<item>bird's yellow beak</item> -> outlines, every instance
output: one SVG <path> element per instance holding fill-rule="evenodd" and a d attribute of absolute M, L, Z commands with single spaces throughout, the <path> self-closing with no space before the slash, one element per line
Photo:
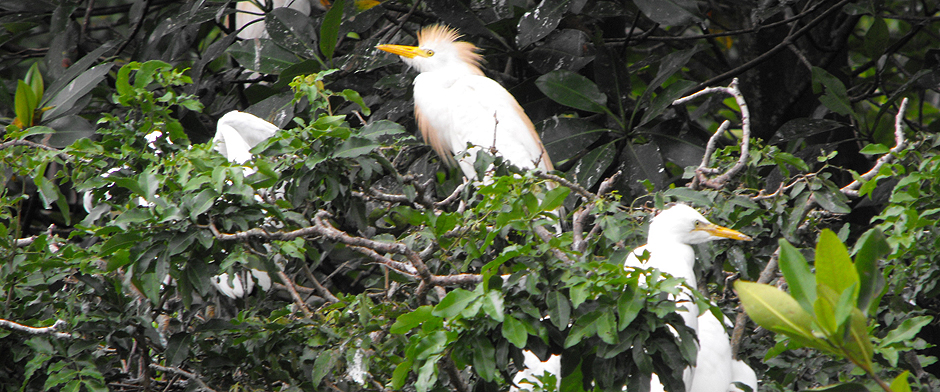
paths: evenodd
<path fill-rule="evenodd" d="M 417 57 L 429 57 L 426 51 L 414 46 L 398 45 L 383 44 L 375 46 L 377 49 L 401 56 L 409 59 Z"/>
<path fill-rule="evenodd" d="M 703 225 L 694 229 L 706 232 L 711 235 L 715 237 L 725 238 L 744 241 L 751 241 L 752 238 L 742 233 L 732 229 L 717 225 L 713 224 L 709 224 L 707 225 Z"/>

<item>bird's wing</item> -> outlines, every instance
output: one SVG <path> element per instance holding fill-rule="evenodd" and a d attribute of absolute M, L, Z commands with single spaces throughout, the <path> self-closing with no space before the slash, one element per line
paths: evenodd
<path fill-rule="evenodd" d="M 739 382 L 750 387 L 753 392 L 757 392 L 758 388 L 758 380 L 756 374 L 752 368 L 742 361 L 738 360 L 732 361 L 732 382 Z M 739 388 L 732 384 L 729 389 L 730 392 L 744 392 Z"/>
<path fill-rule="evenodd" d="M 465 151 L 468 143 L 486 150 L 494 148 L 498 154 L 521 168 L 540 168 L 544 170 L 553 170 L 551 162 L 532 123 L 512 95 L 496 82 L 484 76 L 476 75 L 465 75 L 448 80 L 445 75 L 438 75 L 434 72 L 424 72 L 415 79 L 415 111 L 423 137 L 441 155 L 445 157 Z"/>
<path fill-rule="evenodd" d="M 724 391 L 732 384 L 732 356 L 730 342 L 723 325 L 711 312 L 707 311 L 698 318 L 698 326 L 697 333 L 699 345 L 692 382 L 688 387 L 688 392 L 701 392 Z"/>
<path fill-rule="evenodd" d="M 250 146 L 233 127 L 219 122 L 213 142 L 214 148 L 218 151 L 230 161 L 241 164 L 251 159 Z"/>

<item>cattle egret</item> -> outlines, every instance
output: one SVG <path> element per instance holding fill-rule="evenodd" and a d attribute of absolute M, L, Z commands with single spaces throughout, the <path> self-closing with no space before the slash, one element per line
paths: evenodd
<path fill-rule="evenodd" d="M 424 140 L 448 163 L 456 162 L 468 179 L 478 180 L 474 164 L 478 150 L 500 156 L 517 167 L 527 169 L 554 170 L 551 161 L 531 121 L 511 94 L 497 82 L 485 76 L 479 67 L 482 57 L 474 44 L 457 40 L 462 36 L 454 29 L 440 25 L 430 25 L 417 33 L 418 46 L 390 45 L 377 45 L 377 49 L 399 55 L 406 64 L 416 69 L 419 73 L 414 82 L 415 117 Z"/>
<path fill-rule="evenodd" d="M 750 241 L 751 238 L 737 231 L 713 224 L 693 208 L 683 204 L 677 204 L 654 217 L 650 225 L 647 244 L 634 250 L 625 263 L 625 267 L 642 268 L 656 268 L 675 277 L 685 278 L 687 285 L 693 289 L 697 287 L 693 268 L 695 260 L 693 245 L 723 239 Z M 691 300 L 691 292 L 685 291 L 675 299 L 685 305 L 686 311 L 680 313 L 686 325 L 696 330 L 699 346 L 696 362 L 696 368 L 683 370 L 683 378 L 688 392 L 717 392 L 738 391 L 733 382 L 740 382 L 757 391 L 757 378 L 752 369 L 741 361 L 733 360 L 729 339 L 723 324 L 710 311 L 698 316 L 698 307 Z M 658 378 L 654 378 L 651 390 L 664 390 L 658 383 Z M 649 257 L 644 264 L 639 258 L 645 252 L 649 252 Z"/>
<path fill-rule="evenodd" d="M 218 120 L 216 134 L 211 142 L 214 149 L 218 151 L 230 161 L 238 164 L 242 164 L 253 158 L 250 149 L 274 135 L 279 128 L 273 124 L 249 113 L 237 111 L 230 111 Z M 234 299 L 244 297 L 252 292 L 256 279 L 263 290 L 267 291 L 271 286 L 271 279 L 265 271 L 250 269 L 253 280 L 245 272 L 237 273 L 230 279 L 227 273 L 223 273 L 212 278 L 211 282 L 224 295 Z M 252 169 L 245 167 L 244 172 L 246 176 L 252 173 Z"/>

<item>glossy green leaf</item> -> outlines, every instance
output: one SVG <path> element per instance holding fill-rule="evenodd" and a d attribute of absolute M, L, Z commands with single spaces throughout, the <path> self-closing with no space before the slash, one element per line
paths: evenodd
<path fill-rule="evenodd" d="M 432 307 L 429 305 L 423 305 L 411 312 L 399 316 L 389 329 L 390 333 L 403 334 L 418 326 L 422 323 L 436 317 L 432 316 Z"/>
<path fill-rule="evenodd" d="M 283 70 L 300 61 L 292 52 L 282 48 L 269 39 L 255 39 L 238 42 L 229 47 L 226 51 L 231 55 L 244 67 L 249 70 L 265 74 L 278 74 Z"/>
<path fill-rule="evenodd" d="M 466 290 L 458 287 L 446 295 L 434 308 L 432 314 L 435 316 L 447 318 L 452 318 L 464 311 L 470 303 L 479 298 L 480 294 Z"/>
<path fill-rule="evenodd" d="M 77 76 L 59 91 L 54 92 L 54 96 L 50 97 L 47 104 L 51 109 L 44 113 L 44 120 L 52 120 L 81 109 L 83 107 L 77 106 L 81 101 L 80 99 L 90 93 L 97 86 L 102 82 L 113 67 L 113 63 L 104 63 L 91 68 Z M 123 94 L 119 88 L 118 93 Z M 129 86 L 125 79 L 125 85 Z M 128 73 L 131 68 L 127 68 Z"/>
<path fill-rule="evenodd" d="M 521 349 L 525 348 L 528 334 L 523 323 L 511 315 L 506 315 L 503 321 L 501 331 L 501 335 L 511 343 Z"/>
<path fill-rule="evenodd" d="M 635 286 L 631 286 L 626 288 L 618 299 L 618 329 L 623 330 L 631 323 L 635 320 L 640 311 L 643 307 L 646 301 L 646 297 L 637 290 Z"/>
<path fill-rule="evenodd" d="M 41 102 L 44 92 L 44 81 L 38 67 L 38 62 L 34 62 L 30 67 L 27 72 L 24 80 L 30 87 L 34 97 Z M 39 105 L 37 101 L 37 107 Z"/>
<path fill-rule="evenodd" d="M 345 7 L 345 0 L 336 0 L 324 16 L 321 24 L 320 33 L 320 40 L 319 44 L 320 50 L 326 59 L 332 58 L 337 44 L 340 24 L 343 18 L 343 14 Z"/>
<path fill-rule="evenodd" d="M 363 115 L 367 116 L 371 115 L 371 110 L 365 103 L 359 92 L 349 89 L 345 89 L 337 94 L 343 97 L 347 100 L 356 104 L 359 105 Z M 386 119 L 381 121 L 387 121 Z"/>
<path fill-rule="evenodd" d="M 894 329 L 888 332 L 886 336 L 879 342 L 879 347 L 886 347 L 893 344 L 900 343 L 914 339 L 924 326 L 928 325 L 933 320 L 933 316 L 916 316 L 902 321 L 900 325 Z"/>
<path fill-rule="evenodd" d="M 859 152 L 863 154 L 870 155 L 882 155 L 888 153 L 890 150 L 890 148 L 882 144 L 875 143 L 871 143 L 865 145 Z"/>
<path fill-rule="evenodd" d="M 497 290 L 490 290 L 481 296 L 483 310 L 490 318 L 498 322 L 503 322 L 505 316 L 504 301 L 505 301 L 501 292 Z"/>
<path fill-rule="evenodd" d="M 584 338 L 592 336 L 597 333 L 597 321 L 601 316 L 601 312 L 596 310 L 579 317 L 571 327 L 570 331 L 564 342 L 564 348 L 569 348 L 581 342 Z"/>
<path fill-rule="evenodd" d="M 859 276 L 845 246 L 838 238 L 835 233 L 828 229 L 824 229 L 821 233 L 816 248 L 816 257 L 815 264 L 817 285 L 824 285 L 830 287 L 837 296 L 850 289 L 852 290 L 852 304 L 856 303 L 858 296 Z"/>
<path fill-rule="evenodd" d="M 576 73 L 565 70 L 557 70 L 541 76 L 534 82 L 541 92 L 553 100 L 561 104 L 578 109 L 596 113 L 607 112 L 606 104 L 607 98 L 592 81 Z"/>
<path fill-rule="evenodd" d="M 743 306 L 749 317 L 759 325 L 772 331 L 807 340 L 816 340 L 812 332 L 812 325 L 813 319 L 812 315 L 804 310 L 795 299 L 786 293 L 770 285 L 737 280 L 734 285 Z"/>
<path fill-rule="evenodd" d="M 883 233 L 876 228 L 867 231 L 856 241 L 855 259 L 854 263 L 859 277 L 859 291 L 857 305 L 867 315 L 875 310 L 886 285 L 884 276 L 880 270 L 878 264 L 879 259 L 889 253 L 891 249 Z"/>
<path fill-rule="evenodd" d="M 515 39 L 517 48 L 523 48 L 543 38 L 556 29 L 569 6 L 569 0 L 541 0 L 537 6 L 532 10 L 523 14 L 518 23 L 517 28 L 518 33 Z"/>
<path fill-rule="evenodd" d="M 566 330 L 570 321 L 571 306 L 567 297 L 563 293 L 556 291 L 547 293 L 546 303 L 548 307 L 549 320 L 560 330 Z"/>
<path fill-rule="evenodd" d="M 486 381 L 493 381 L 497 375 L 496 366 L 496 351 L 492 344 L 488 339 L 481 337 L 477 337 L 474 341 L 471 348 L 473 353 L 472 359 L 474 371 Z"/>
<path fill-rule="evenodd" d="M 22 124 L 24 129 L 33 125 L 33 114 L 36 108 L 37 99 L 34 95 L 30 86 L 20 79 L 17 83 L 17 87 L 14 100 L 15 104 L 15 114 Z"/>
<path fill-rule="evenodd" d="M 552 211 L 559 207 L 563 204 L 565 199 L 571 192 L 570 188 L 560 186 L 549 190 L 542 201 L 540 207 L 540 211 Z"/>
<path fill-rule="evenodd" d="M 908 380 L 910 376 L 910 372 L 906 370 L 900 374 L 891 382 L 890 387 L 892 392 L 911 392 L 912 390 Z"/>
<path fill-rule="evenodd" d="M 787 241 L 781 238 L 779 241 L 780 252 L 779 263 L 780 268 L 789 286 L 790 291 L 792 295 L 806 312 L 812 312 L 816 298 L 816 279 L 803 255 Z"/>

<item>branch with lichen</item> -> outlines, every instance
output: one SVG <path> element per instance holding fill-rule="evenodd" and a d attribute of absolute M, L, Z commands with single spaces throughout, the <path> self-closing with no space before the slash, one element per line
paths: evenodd
<path fill-rule="evenodd" d="M 17 323 L 16 322 L 4 319 L 0 319 L 0 327 L 36 335 L 51 335 L 57 338 L 70 338 L 73 336 L 69 333 L 56 331 L 66 326 L 66 322 L 62 320 L 57 320 L 52 326 L 44 327 L 33 327 Z"/>
<path fill-rule="evenodd" d="M 872 180 L 884 165 L 891 162 L 896 158 L 896 154 L 903 150 L 907 145 L 906 139 L 904 135 L 904 114 L 906 111 L 908 103 L 908 99 L 904 98 L 899 107 L 898 112 L 895 118 L 895 146 L 877 160 L 873 167 L 867 172 L 861 175 L 859 178 L 839 190 L 848 197 L 859 197 L 858 189 L 861 187 L 862 183 Z"/>
<path fill-rule="evenodd" d="M 729 122 L 723 122 L 715 133 L 709 139 L 702 162 L 696 170 L 695 176 L 688 187 L 699 190 L 703 188 L 720 189 L 725 186 L 730 179 L 743 169 L 747 162 L 749 154 L 749 147 L 751 131 L 749 110 L 743 95 L 738 87 L 738 79 L 734 78 L 728 87 L 710 87 L 685 97 L 675 100 L 672 105 L 679 105 L 704 95 L 716 93 L 724 93 L 730 95 L 734 98 L 740 109 L 742 126 L 741 147 L 741 155 L 737 162 L 725 172 L 711 179 L 707 176 L 719 173 L 720 169 L 709 167 L 708 165 L 714 153 L 717 140 L 729 127 Z"/>

